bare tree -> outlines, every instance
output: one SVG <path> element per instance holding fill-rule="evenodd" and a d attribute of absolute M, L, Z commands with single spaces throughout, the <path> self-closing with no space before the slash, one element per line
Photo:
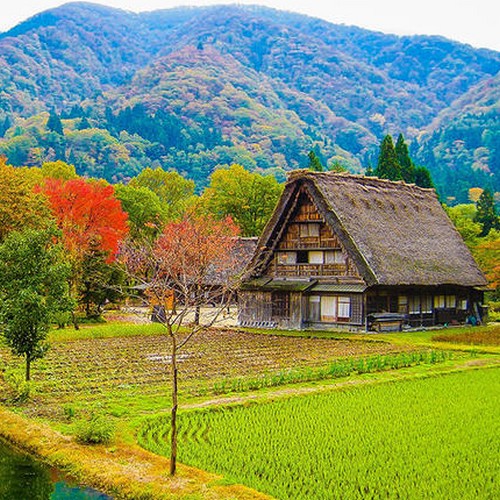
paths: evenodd
<path fill-rule="evenodd" d="M 153 308 L 155 320 L 163 325 L 171 343 L 170 365 L 171 369 L 171 451 L 170 474 L 174 475 L 176 471 L 177 450 L 178 370 L 178 355 L 193 336 L 210 327 L 217 321 L 230 302 L 238 264 L 234 251 L 237 241 L 238 230 L 230 218 L 218 222 L 210 216 L 187 216 L 180 222 L 167 224 L 156 242 L 139 244 L 131 242 L 124 244 L 121 259 L 125 265 L 129 277 L 143 288 L 150 304 Z M 200 308 L 208 304 L 212 306 L 210 315 L 200 318 Z"/>

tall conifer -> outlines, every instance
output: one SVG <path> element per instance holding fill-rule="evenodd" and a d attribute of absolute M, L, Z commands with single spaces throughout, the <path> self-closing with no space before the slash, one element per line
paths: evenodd
<path fill-rule="evenodd" d="M 403 180 L 408 183 L 415 183 L 415 167 L 410 157 L 407 144 L 405 142 L 403 134 L 400 133 L 397 140 L 395 148 L 396 156 L 399 164 L 401 168 L 401 172 Z"/>
<path fill-rule="evenodd" d="M 375 171 L 376 176 L 380 178 L 392 180 L 399 180 L 403 179 L 400 165 L 397 158 L 395 149 L 391 135 L 386 135 L 381 144 L 377 167 Z"/>

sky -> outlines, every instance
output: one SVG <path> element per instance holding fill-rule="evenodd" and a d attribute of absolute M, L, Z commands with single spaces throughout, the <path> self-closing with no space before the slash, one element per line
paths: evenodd
<path fill-rule="evenodd" d="M 156 10 L 188 5 L 197 6 L 215 4 L 257 4 L 305 14 L 340 24 L 353 25 L 382 32 L 403 35 L 423 34 L 428 35 L 439 35 L 472 45 L 477 48 L 488 48 L 500 51 L 500 1 L 496 0 L 238 0 L 98 0 L 93 2 L 135 12 Z M 44 10 L 61 5 L 68 2 L 59 0 L 9 0 L 0 7 L 0 31 L 6 31 L 22 21 Z"/>

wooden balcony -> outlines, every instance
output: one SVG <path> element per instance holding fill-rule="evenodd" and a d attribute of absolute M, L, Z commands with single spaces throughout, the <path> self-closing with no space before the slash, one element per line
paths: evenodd
<path fill-rule="evenodd" d="M 294 265 L 289 264 L 285 265 L 274 265 L 274 272 L 276 277 L 318 277 L 339 276 L 343 276 L 347 275 L 347 266 L 344 264 L 296 264 Z"/>

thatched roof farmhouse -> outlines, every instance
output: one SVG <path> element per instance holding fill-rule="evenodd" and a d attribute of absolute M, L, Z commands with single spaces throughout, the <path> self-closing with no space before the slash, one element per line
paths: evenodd
<path fill-rule="evenodd" d="M 398 328 L 402 325 L 419 326 L 463 322 L 472 315 L 480 319 L 483 291 L 486 281 L 460 236 L 441 206 L 434 191 L 403 183 L 347 174 L 295 171 L 290 175 L 283 194 L 273 215 L 259 240 L 256 251 L 245 273 L 240 295 L 240 324 L 247 325 L 294 328 L 340 326 L 356 329 L 374 327 L 381 329 Z"/>

